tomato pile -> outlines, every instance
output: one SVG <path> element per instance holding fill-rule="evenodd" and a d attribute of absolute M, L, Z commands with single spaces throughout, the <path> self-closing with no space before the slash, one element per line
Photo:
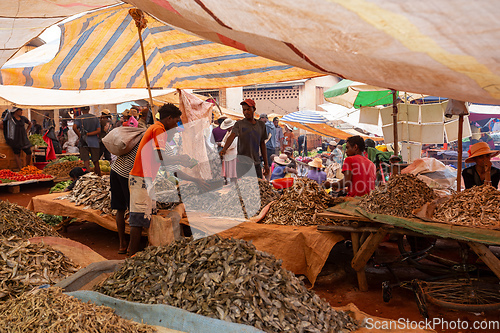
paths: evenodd
<path fill-rule="evenodd" d="M 24 174 L 16 172 L 7 169 L 3 169 L 1 170 L 0 171 L 0 181 L 1 183 L 5 183 L 15 181 L 23 181 L 41 179 L 52 178 L 52 176 L 41 173 L 35 174 Z M 31 167 L 26 167 L 21 170 L 22 171 L 26 172 Z M 37 169 L 38 173 L 41 170 Z"/>

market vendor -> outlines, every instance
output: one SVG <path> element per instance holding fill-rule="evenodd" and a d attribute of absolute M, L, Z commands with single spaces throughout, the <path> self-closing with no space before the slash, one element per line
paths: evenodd
<path fill-rule="evenodd" d="M 78 179 L 82 176 L 89 172 L 86 168 L 78 167 L 74 167 L 69 173 L 69 175 L 72 181 L 72 183 L 64 189 L 64 193 L 65 192 L 73 190 L 74 186 L 75 186 Z"/>
<path fill-rule="evenodd" d="M 22 109 L 17 107 L 12 110 L 4 112 L 0 125 L 3 129 L 5 138 L 8 145 L 12 148 L 19 171 L 25 166 L 21 159 L 21 151 L 25 151 L 26 158 L 25 162 L 27 166 L 32 164 L 32 153 L 31 149 L 32 145 L 28 138 L 28 134 L 31 128 L 32 124 L 27 118 L 22 115 Z"/>
<path fill-rule="evenodd" d="M 480 186 L 484 184 L 489 184 L 496 188 L 497 188 L 500 180 L 500 169 L 492 167 L 491 158 L 498 155 L 500 151 L 490 149 L 489 145 L 485 142 L 478 142 L 478 143 L 471 145 L 469 149 L 469 156 L 465 161 L 465 163 L 476 163 L 462 171 L 462 176 L 464 180 L 465 188 L 468 189 L 474 186 Z"/>
<path fill-rule="evenodd" d="M 375 188 L 376 172 L 375 164 L 365 157 L 361 155 L 365 149 L 365 142 L 361 136 L 352 136 L 347 139 L 346 144 L 346 157 L 343 164 L 342 171 L 344 178 L 337 182 L 325 182 L 326 187 L 330 186 L 335 190 L 347 188 L 348 192 L 347 195 L 352 197 L 365 195 Z"/>
<path fill-rule="evenodd" d="M 203 180 L 192 177 L 178 170 L 178 165 L 187 166 L 191 165 L 191 159 L 187 154 L 179 155 L 175 155 L 174 151 L 168 144 L 173 138 L 177 124 L 180 120 L 182 113 L 175 105 L 169 103 L 163 105 L 159 110 L 158 114 L 160 119 L 148 128 L 145 133 L 140 142 L 132 170 L 129 175 L 130 205 L 130 215 L 129 219 L 130 231 L 130 241 L 128 249 L 129 254 L 132 255 L 139 251 L 142 229 L 150 226 L 153 211 L 156 207 L 154 198 L 153 182 L 158 172 L 159 168 L 163 165 L 166 171 L 181 179 L 194 182 L 201 190 L 208 190 L 210 186 Z"/>
<path fill-rule="evenodd" d="M 274 158 L 274 162 L 276 165 L 271 175 L 271 180 L 283 178 L 288 174 L 297 174 L 297 171 L 294 169 L 289 167 L 290 163 L 291 165 L 291 161 L 288 157 L 287 154 L 280 154 L 279 156 L 275 157 Z"/>
<path fill-rule="evenodd" d="M 322 159 L 318 157 L 313 159 L 314 160 L 308 163 L 308 164 L 310 168 L 309 173 L 308 171 L 307 178 L 308 178 L 315 181 L 320 185 L 322 185 L 326 180 L 327 176 L 326 172 L 322 170 L 325 166 L 322 163 Z"/>

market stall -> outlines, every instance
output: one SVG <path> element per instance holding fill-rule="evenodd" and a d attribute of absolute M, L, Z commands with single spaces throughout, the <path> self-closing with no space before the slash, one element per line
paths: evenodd
<path fill-rule="evenodd" d="M 84 206 L 78 206 L 74 203 L 64 199 L 57 200 L 65 194 L 57 193 L 51 193 L 53 194 L 41 195 L 33 197 L 28 208 L 35 212 L 39 212 L 47 214 L 65 216 L 95 223 L 109 230 L 117 231 L 115 217 L 110 214 L 104 214 L 101 210 L 91 209 Z M 151 245 L 160 245 L 170 243 L 174 238 L 173 232 L 171 228 L 172 219 L 166 217 L 170 212 L 164 211 L 159 215 L 155 215 L 152 220 L 150 229 L 163 231 L 152 236 L 147 230 L 142 234 L 149 237 L 149 241 Z M 127 222 L 126 222 L 126 233 L 131 232 Z"/>

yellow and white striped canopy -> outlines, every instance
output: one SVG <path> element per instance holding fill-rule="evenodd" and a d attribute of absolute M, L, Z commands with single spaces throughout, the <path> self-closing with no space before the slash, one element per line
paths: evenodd
<path fill-rule="evenodd" d="M 62 32 L 60 49 L 56 56 L 49 62 L 38 66 L 21 68 L 5 68 L 1 70 L 1 84 L 54 89 L 78 90 L 118 88 L 146 88 L 139 38 L 135 23 L 128 11 L 132 6 L 125 4 L 88 13 L 74 20 L 60 25 Z M 319 76 L 320 74 L 263 58 L 228 46 L 212 42 L 177 30 L 146 15 L 147 28 L 142 31 L 150 83 L 152 88 L 217 88 L 249 85 L 259 83 L 284 81 Z"/>

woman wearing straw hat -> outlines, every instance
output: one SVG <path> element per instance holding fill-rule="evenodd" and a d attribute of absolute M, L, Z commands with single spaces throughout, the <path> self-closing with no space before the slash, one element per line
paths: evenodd
<path fill-rule="evenodd" d="M 498 188 L 500 177 L 500 169 L 492 167 L 491 158 L 498 155 L 500 151 L 490 149 L 489 145 L 485 142 L 478 142 L 478 143 L 471 145 L 469 149 L 469 156 L 465 161 L 465 163 L 476 163 L 474 165 L 464 169 L 462 173 L 462 176 L 464 180 L 465 188 L 468 189 L 474 186 L 480 186 L 484 184 L 492 185 L 494 188 Z"/>
<path fill-rule="evenodd" d="M 272 180 L 277 179 L 284 178 L 287 173 L 292 173 L 297 174 L 297 171 L 294 169 L 289 167 L 291 161 L 288 157 L 287 154 L 280 154 L 279 156 L 275 157 L 274 158 L 274 162 L 276 165 L 274 168 L 270 179 Z"/>
<path fill-rule="evenodd" d="M 228 147 L 224 156 L 223 154 L 223 175 L 227 181 L 229 178 L 232 184 L 236 183 L 237 179 L 237 153 L 238 137 L 235 137 L 232 143 Z M 220 142 L 223 148 L 231 132 L 236 121 L 226 117 L 220 125 L 220 129 L 226 131 L 224 136 L 221 142 Z"/>
<path fill-rule="evenodd" d="M 309 162 L 308 164 L 311 168 L 307 174 L 307 178 L 308 178 L 315 181 L 320 185 L 322 185 L 324 181 L 326 181 L 327 176 L 325 171 L 320 170 L 324 168 L 321 158 L 314 158 L 313 161 Z"/>

